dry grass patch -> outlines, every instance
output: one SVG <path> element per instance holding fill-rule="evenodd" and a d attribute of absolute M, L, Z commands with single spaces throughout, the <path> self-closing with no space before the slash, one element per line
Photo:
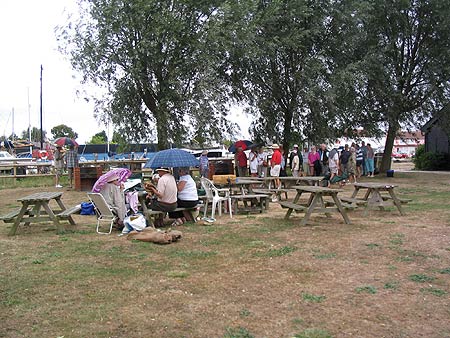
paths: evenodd
<path fill-rule="evenodd" d="M 450 200 L 448 196 L 450 176 L 396 172 L 391 182 L 398 184 L 398 193 L 414 200 L 405 206 L 406 216 L 401 216 L 392 207 L 385 211 L 371 211 L 366 218 L 360 210 L 350 212 L 351 225 L 346 225 L 337 214 L 329 218 L 314 215 L 311 225 L 299 227 L 299 214 L 286 222 L 283 218 L 285 211 L 271 203 L 269 213 L 258 215 L 222 217 L 214 225 L 190 224 L 179 227 L 184 236 L 180 242 L 166 246 L 130 241 L 116 234 L 101 237 L 95 233 L 95 217 L 76 216 L 77 226 L 69 226 L 64 234 L 57 235 L 52 225 L 46 224 L 20 228 L 16 236 L 8 237 L 9 224 L 0 224 L 0 337 L 273 337 L 445 337 L 450 335 L 448 294 L 450 290 Z M 17 198 L 43 188 L 0 189 L 0 213 L 6 212 Z M 87 200 L 84 192 L 64 191 L 63 200 L 68 206 Z M 347 186 L 344 193 L 349 196 L 354 188 Z"/>

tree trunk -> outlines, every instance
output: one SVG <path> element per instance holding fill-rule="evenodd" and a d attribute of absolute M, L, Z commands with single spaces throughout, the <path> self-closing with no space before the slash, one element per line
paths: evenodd
<path fill-rule="evenodd" d="M 156 120 L 156 124 L 158 144 L 158 150 L 162 150 L 167 149 L 169 148 L 170 142 L 168 132 L 168 120 L 167 115 L 168 113 L 165 107 L 159 106 L 158 106 L 156 114 L 154 114 Z"/>
<path fill-rule="evenodd" d="M 394 142 L 398 129 L 398 123 L 394 122 L 389 122 L 389 125 L 386 139 L 384 152 L 380 168 L 380 173 L 385 173 L 386 171 L 391 169 L 392 158 L 391 158 Z"/>

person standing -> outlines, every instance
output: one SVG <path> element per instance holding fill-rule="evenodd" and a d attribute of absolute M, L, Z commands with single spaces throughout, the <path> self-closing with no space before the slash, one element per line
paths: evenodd
<path fill-rule="evenodd" d="M 329 169 L 331 174 L 330 177 L 328 185 L 329 187 L 334 177 L 338 175 L 339 167 L 339 154 L 337 149 L 335 148 L 334 148 L 330 151 L 329 156 L 329 161 L 328 159 L 329 165 Z"/>
<path fill-rule="evenodd" d="M 348 179 L 351 184 L 352 181 L 352 177 L 353 179 L 353 183 L 357 183 L 356 178 L 356 149 L 352 146 L 350 149 L 350 156 L 348 160 L 348 173 L 349 177 Z"/>
<path fill-rule="evenodd" d="M 302 157 L 303 175 L 306 176 L 308 176 L 309 170 L 308 158 L 309 152 L 307 147 L 305 147 L 303 148 Z"/>
<path fill-rule="evenodd" d="M 366 146 L 364 141 L 362 141 L 361 145 L 360 149 L 361 148 L 362 155 L 363 157 L 361 166 L 362 168 L 362 176 L 366 176 L 367 174 L 366 168 L 367 156 L 367 146 Z"/>
<path fill-rule="evenodd" d="M 291 160 L 291 165 L 292 175 L 295 177 L 299 177 L 299 173 L 300 171 L 301 165 L 298 153 L 293 151 L 293 155 L 294 154 Z"/>
<path fill-rule="evenodd" d="M 69 188 L 73 188 L 73 184 L 74 168 L 75 168 L 79 167 L 79 163 L 78 154 L 76 150 L 74 145 L 70 145 L 69 150 L 66 154 L 65 158 L 66 160 L 66 164 L 68 172 L 69 181 L 70 183 Z"/>
<path fill-rule="evenodd" d="M 342 175 L 347 174 L 348 176 L 348 164 L 351 154 L 349 150 L 349 145 L 347 144 L 345 144 L 344 149 L 341 154 L 340 158 L 340 162 Z"/>
<path fill-rule="evenodd" d="M 320 157 L 321 171 L 321 175 L 325 175 L 328 171 L 328 162 L 329 162 L 328 158 L 328 154 L 329 154 L 325 144 L 321 144 L 320 147 L 320 149 L 318 151 Z"/>
<path fill-rule="evenodd" d="M 243 177 L 247 176 L 247 157 L 242 147 L 238 147 L 237 149 L 236 158 L 238 166 L 238 171 L 239 177 Z"/>
<path fill-rule="evenodd" d="M 279 178 L 280 174 L 282 158 L 282 155 L 279 148 L 278 144 L 274 144 L 270 147 L 273 149 L 273 153 L 270 162 L 271 169 L 270 170 L 270 175 L 275 178 L 275 188 L 280 188 L 281 186 Z"/>
<path fill-rule="evenodd" d="M 256 151 L 256 146 L 253 146 L 249 154 L 249 158 L 250 176 L 254 177 L 258 177 L 258 155 Z"/>
<path fill-rule="evenodd" d="M 363 164 L 363 155 L 361 147 L 360 148 L 357 144 L 356 146 L 356 174 L 355 174 L 357 178 L 360 178 L 363 172 L 362 166 Z"/>
<path fill-rule="evenodd" d="M 54 155 L 54 164 L 56 173 L 55 174 L 55 187 L 58 188 L 62 188 L 62 186 L 60 183 L 60 177 L 61 177 L 63 173 L 64 163 L 64 153 L 62 147 L 63 146 L 57 145 L 56 148 Z"/>
<path fill-rule="evenodd" d="M 374 177 L 374 151 L 370 144 L 368 142 L 367 147 L 367 151 L 366 168 L 367 176 L 370 177 Z"/>
<path fill-rule="evenodd" d="M 268 168 L 267 154 L 261 146 L 258 150 L 258 154 L 257 158 L 258 162 L 258 176 L 261 177 L 267 177 L 267 166 Z"/>
<path fill-rule="evenodd" d="M 308 160 L 309 172 L 310 176 L 320 176 L 320 172 L 321 171 L 317 170 L 318 166 L 318 163 L 320 166 L 320 156 L 316 150 L 316 146 L 312 146 L 311 149 L 311 150 L 308 155 Z"/>
<path fill-rule="evenodd" d="M 201 177 L 204 177 L 209 179 L 209 162 L 208 155 L 207 157 L 208 152 L 207 150 L 203 150 L 201 155 L 199 159 L 200 163 L 200 173 Z"/>

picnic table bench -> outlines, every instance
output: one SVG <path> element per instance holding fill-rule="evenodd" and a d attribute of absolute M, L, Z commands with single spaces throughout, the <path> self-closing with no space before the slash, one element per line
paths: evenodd
<path fill-rule="evenodd" d="M 259 212 L 261 213 L 267 210 L 268 208 L 269 195 L 261 194 L 243 194 L 241 195 L 231 195 L 232 204 L 235 213 L 240 213 Z M 239 207 L 239 201 L 243 201 L 243 207 Z"/>
<path fill-rule="evenodd" d="M 0 220 L 4 221 L 6 223 L 10 223 L 14 222 L 14 220 L 19 214 L 21 210 L 20 208 L 13 210 L 6 214 L 0 216 Z M 28 210 L 27 211 L 28 213 Z"/>
<path fill-rule="evenodd" d="M 71 215 L 76 214 L 78 214 L 81 210 L 81 205 L 79 204 L 75 206 L 68 209 L 66 209 L 60 212 L 55 215 L 57 218 L 66 219 L 66 218 L 68 219 Z"/>
<path fill-rule="evenodd" d="M 270 195 L 276 195 L 279 200 L 281 200 L 282 193 L 283 194 L 284 194 L 286 199 L 288 199 L 288 192 L 296 191 L 293 189 L 279 188 L 281 189 L 273 188 L 267 188 L 261 189 L 257 188 L 259 189 L 253 189 L 252 191 L 257 194 Z"/>
<path fill-rule="evenodd" d="M 386 206 L 395 206 L 398 210 L 401 215 L 405 214 L 401 205 L 410 202 L 406 199 L 400 200 L 396 195 L 394 189 L 396 186 L 392 184 L 388 184 L 380 182 L 372 182 L 370 183 L 354 183 L 354 190 L 351 197 L 353 199 L 361 199 L 367 201 L 365 209 L 365 214 L 368 214 L 369 209 L 373 209 L 378 208 L 383 211 Z M 357 198 L 357 196 L 360 191 L 365 191 L 362 198 Z"/>

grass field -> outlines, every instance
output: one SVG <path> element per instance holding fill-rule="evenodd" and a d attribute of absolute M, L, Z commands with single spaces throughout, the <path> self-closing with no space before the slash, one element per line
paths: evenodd
<path fill-rule="evenodd" d="M 450 337 L 450 173 L 396 173 L 394 178 L 378 177 L 370 180 L 398 183 L 397 193 L 414 200 L 405 207 L 406 215 L 402 216 L 393 208 L 383 211 L 371 211 L 366 218 L 360 209 L 348 213 L 353 224 L 348 225 L 336 214 L 330 219 L 323 216 L 312 216 L 312 223 L 302 227 L 298 225 L 300 214 L 287 221 L 283 220 L 284 210 L 271 202 L 268 214 L 223 216 L 213 225 L 189 224 L 176 228 L 184 233 L 179 243 L 163 245 L 131 241 L 116 235 L 102 236 L 95 234 L 95 217 L 75 215 L 77 226 L 67 226 L 67 232 L 58 235 L 51 224 L 21 226 L 16 236 L 7 237 L 10 224 L 0 224 L 0 337 L 275 337 Z M 15 199 L 31 192 L 56 189 L 51 184 L 48 188 L 26 186 L 1 190 L 0 214 L 18 206 Z M 86 200 L 86 193 L 64 190 L 63 201 L 69 206 Z M 353 186 L 345 186 L 343 195 L 350 196 Z"/>

